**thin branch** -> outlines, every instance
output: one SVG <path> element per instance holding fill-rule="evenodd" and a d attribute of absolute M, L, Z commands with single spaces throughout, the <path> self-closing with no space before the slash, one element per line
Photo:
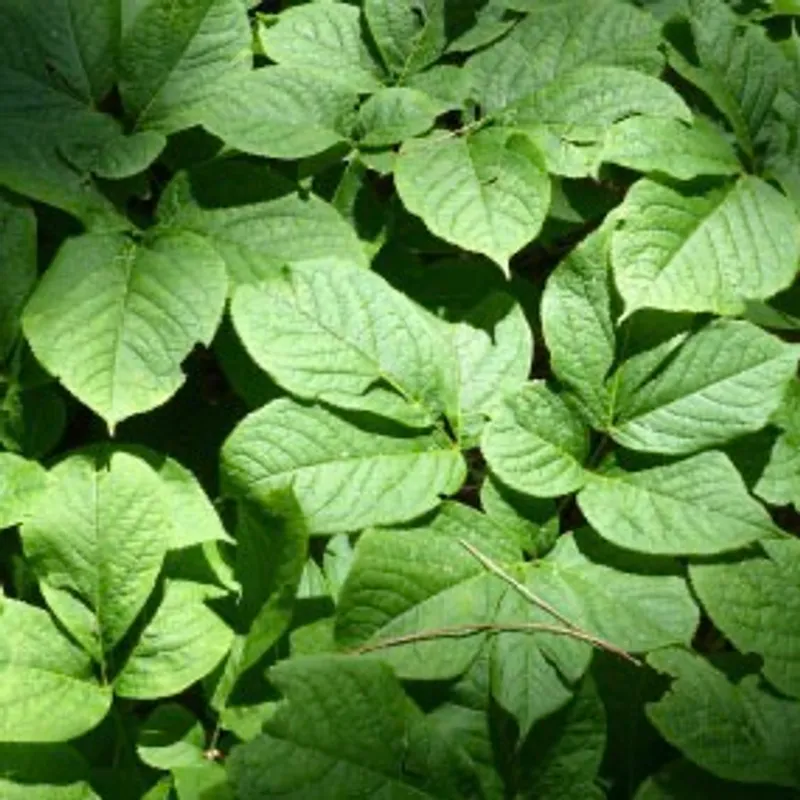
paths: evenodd
<path fill-rule="evenodd" d="M 615 654 L 637 666 L 641 666 L 641 662 L 625 651 L 590 634 L 573 628 L 545 623 L 477 623 L 420 631 L 365 644 L 349 652 L 360 655 L 384 649 L 420 642 L 446 638 L 461 638 L 482 633 L 546 633 L 564 636 L 580 640 Z"/>

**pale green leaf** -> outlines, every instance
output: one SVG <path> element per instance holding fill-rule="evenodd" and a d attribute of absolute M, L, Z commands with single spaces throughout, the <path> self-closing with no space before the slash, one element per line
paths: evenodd
<path fill-rule="evenodd" d="M 775 505 L 793 505 L 800 510 L 800 382 L 794 380 L 790 385 L 784 401 L 771 420 L 783 429 L 773 446 L 767 463 L 754 489 L 755 493 L 768 502 Z"/>
<path fill-rule="evenodd" d="M 170 770 L 183 767 L 200 766 L 204 763 L 205 733 L 201 724 L 193 714 L 183 706 L 176 703 L 168 703 L 157 707 L 142 724 L 139 729 L 136 749 L 138 757 L 146 764 L 157 769 Z"/>
<path fill-rule="evenodd" d="M 779 192 L 757 177 L 747 175 L 732 183 L 700 193 L 643 180 L 634 185 L 621 206 L 618 227 L 612 238 L 612 261 L 616 283 L 624 300 L 627 315 L 640 308 L 654 308 L 672 311 L 710 312 L 735 315 L 743 311 L 747 300 L 763 300 L 788 287 L 797 272 L 800 247 L 797 217 L 790 202 Z"/>
<path fill-rule="evenodd" d="M 203 588 L 194 583 L 166 580 L 158 608 L 137 638 L 131 652 L 113 682 L 116 695 L 132 699 L 150 700 L 178 694 L 211 672 L 222 660 L 230 649 L 233 639 L 233 631 L 203 601 Z"/>
<path fill-rule="evenodd" d="M 233 283 L 258 282 L 276 268 L 285 264 L 313 264 L 328 268 L 337 262 L 357 266 L 368 266 L 364 250 L 354 230 L 332 206 L 315 195 L 300 193 L 297 187 L 279 176 L 268 165 L 258 164 L 242 159 L 221 159 L 178 175 L 167 187 L 159 203 L 158 215 L 164 225 L 172 229 L 187 229 L 206 237 L 223 258 Z"/>
<path fill-rule="evenodd" d="M 615 471 L 592 476 L 578 496 L 578 504 L 590 524 L 607 540 L 629 550 L 654 554 L 677 555 L 706 555 L 737 549 L 759 539 L 775 535 L 777 531 L 765 509 L 749 495 L 743 480 L 727 456 L 718 452 L 707 452 L 670 465 L 632 472 Z"/>
<path fill-rule="evenodd" d="M 279 65 L 258 69 L 230 82 L 203 106 L 199 119 L 203 126 L 230 146 L 247 153 L 281 159 L 296 159 L 314 155 L 346 141 L 358 97 L 353 90 L 336 82 L 333 78 L 296 67 Z"/>
<path fill-rule="evenodd" d="M 45 744 L 9 743 L 0 745 L 0 795 L 6 800 L 101 800 L 89 784 L 89 766 L 76 749 L 66 744 Z"/>
<path fill-rule="evenodd" d="M 648 452 L 683 454 L 723 443 L 743 434 L 756 431 L 764 427 L 781 402 L 784 390 L 795 373 L 798 356 L 796 347 L 788 345 L 747 322 L 719 320 L 711 323 L 686 340 L 670 360 L 621 407 L 611 435 L 624 446 Z"/>
<path fill-rule="evenodd" d="M 379 89 L 384 71 L 375 61 L 364 39 L 361 12 L 358 8 L 342 3 L 314 3 L 285 9 L 278 17 L 277 22 L 262 31 L 260 38 L 265 54 L 276 63 L 303 68 L 320 70 L 331 74 L 357 91 L 367 92 Z"/>
<path fill-rule="evenodd" d="M 440 64 L 412 76 L 406 82 L 407 86 L 422 92 L 429 96 L 443 108 L 460 109 L 466 105 L 471 94 L 471 74 L 467 69 L 448 64 Z"/>
<path fill-rule="evenodd" d="M 412 407 L 424 425 L 432 425 L 443 411 L 452 406 L 451 394 L 455 383 L 456 357 L 440 327 L 424 311 L 370 270 L 341 268 L 332 270 L 298 267 L 276 271 L 256 286 L 239 286 L 230 309 L 236 330 L 252 358 L 282 386 L 293 394 L 351 408 L 361 407 L 359 398 L 380 383 Z"/>
<path fill-rule="evenodd" d="M 541 301 L 541 316 L 543 333 L 550 357 L 550 364 L 555 375 L 576 392 L 590 419 L 601 429 L 607 424 L 611 403 L 611 393 L 605 381 L 615 360 L 616 338 L 612 313 L 612 292 L 608 248 L 609 238 L 607 229 L 602 229 L 591 234 L 559 264 L 549 277 Z"/>
<path fill-rule="evenodd" d="M 167 232 L 150 237 L 140 244 L 122 234 L 88 234 L 66 241 L 27 305 L 23 321 L 25 334 L 37 357 L 72 393 L 106 420 L 112 431 L 119 421 L 162 404 L 184 383 L 181 363 L 196 343 L 209 343 L 219 323 L 228 289 L 224 265 L 212 248 L 198 236 L 187 232 Z"/>
<path fill-rule="evenodd" d="M 800 735 L 800 703 L 782 698 L 762 688 L 756 676 L 747 676 L 738 684 L 730 682 L 726 676 L 697 655 L 684 650 L 670 649 L 651 654 L 647 659 L 655 669 L 675 677 L 671 688 L 661 700 L 646 707 L 648 716 L 667 741 L 698 765 L 721 778 L 749 783 L 768 783 L 800 788 L 800 762 L 797 758 L 797 742 Z"/>
<path fill-rule="evenodd" d="M 645 173 L 658 173 L 686 180 L 702 175 L 730 175 L 742 171 L 742 166 L 732 147 L 720 132 L 710 125 L 696 125 L 691 127 L 676 119 L 636 116 L 618 122 L 607 131 L 600 157 L 602 161 L 616 164 Z"/>
<path fill-rule="evenodd" d="M 800 698 L 800 631 L 797 622 L 800 611 L 800 546 L 796 540 L 788 539 L 784 541 L 769 541 L 762 544 L 768 555 L 756 555 L 736 561 L 702 562 L 690 565 L 690 575 L 693 587 L 714 624 L 737 649 L 744 653 L 754 652 L 764 658 L 763 673 L 781 692 Z"/>
<path fill-rule="evenodd" d="M 196 766 L 176 768 L 173 772 L 175 794 L 176 792 L 177 800 L 197 800 L 197 798 L 213 798 L 213 800 L 235 800 L 225 766 L 218 762 L 205 759 L 201 764 Z"/>
<path fill-rule="evenodd" d="M 510 257 L 533 239 L 540 230 L 549 206 L 550 198 L 549 180 L 540 163 L 539 153 L 526 137 L 490 130 L 466 137 L 456 137 L 445 133 L 406 143 L 400 153 L 395 169 L 396 186 L 401 199 L 410 212 L 422 218 L 432 233 L 467 250 L 485 254 L 507 272 Z"/>
<path fill-rule="evenodd" d="M 154 129 L 167 134 L 198 124 L 202 105 L 228 82 L 251 71 L 251 35 L 245 8 L 240 0 L 149 0 L 124 30 L 119 56 L 119 89 L 125 109 L 139 129 Z"/>
<path fill-rule="evenodd" d="M 67 639 L 51 617 L 44 610 L 10 599 L 3 599 L 0 605 L 0 742 L 60 742 L 76 737 L 92 729 L 103 719 L 110 708 L 112 699 L 111 690 L 98 685 L 94 679 L 90 658 Z"/>
<path fill-rule="evenodd" d="M 0 262 L 3 266 L 3 279 L 0 285 L 0 365 L 7 359 L 16 343 L 20 327 L 20 317 L 25 303 L 37 279 L 37 226 L 34 211 L 23 202 L 7 194 L 0 193 Z"/>
<path fill-rule="evenodd" d="M 237 496 L 267 499 L 273 490 L 292 487 L 311 534 L 335 533 L 356 530 L 370 525 L 398 523 L 422 514 L 438 505 L 441 496 L 456 492 L 465 478 L 465 465 L 461 455 L 443 434 L 409 435 L 391 435 L 381 428 L 361 427 L 318 406 L 304 406 L 287 399 L 273 402 L 245 418 L 226 442 L 222 450 L 223 474 L 227 491 Z"/>
<path fill-rule="evenodd" d="M 46 490 L 39 499 L 30 518 L 21 530 L 26 555 L 39 580 L 48 603 L 67 629 L 99 660 L 120 641 L 143 607 L 155 585 L 171 534 L 171 525 L 163 507 L 162 492 L 157 476 L 143 461 L 125 453 L 115 453 L 106 465 L 99 465 L 89 456 L 76 455 L 68 458 L 50 471 Z"/>
<path fill-rule="evenodd" d="M 45 470 L 37 463 L 12 453 L 0 452 L 0 529 L 7 528 L 17 525 L 29 516 L 39 495 L 45 489 L 47 477 Z"/>
<path fill-rule="evenodd" d="M 580 419 L 560 397 L 549 390 L 543 382 L 537 381 L 529 384 L 513 395 L 507 397 L 484 429 L 481 447 L 488 464 L 495 475 L 510 488 L 537 497 L 553 497 L 566 494 L 580 488 L 587 481 L 583 463 L 588 455 L 588 432 Z"/>
<path fill-rule="evenodd" d="M 343 800 L 385 797 L 394 800 L 459 800 L 476 795 L 476 781 L 466 757 L 453 748 L 404 693 L 402 687 L 387 666 L 370 659 L 317 656 L 283 662 L 270 670 L 269 677 L 286 698 L 275 715 L 266 722 L 263 735 L 233 751 L 229 763 L 229 772 L 237 797 L 292 797 L 298 800 L 311 800 L 325 795 Z"/>
<path fill-rule="evenodd" d="M 427 132 L 432 128 L 438 115 L 443 111 L 442 105 L 423 92 L 413 88 L 397 87 L 383 88 L 367 99 L 358 111 L 356 127 L 360 145 L 367 147 L 386 147 Z"/>

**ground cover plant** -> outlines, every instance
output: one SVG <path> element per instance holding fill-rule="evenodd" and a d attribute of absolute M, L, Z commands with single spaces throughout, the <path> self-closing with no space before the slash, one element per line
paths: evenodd
<path fill-rule="evenodd" d="M 800 794 L 800 285 L 800 43 L 797 0 L 385 0 L 254 3 L 241 0 L 0 0 L 0 798 L 42 800 L 408 799 L 789 798 Z"/>

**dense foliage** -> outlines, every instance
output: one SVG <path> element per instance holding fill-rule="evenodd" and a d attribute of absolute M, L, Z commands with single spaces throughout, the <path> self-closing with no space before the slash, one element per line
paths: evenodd
<path fill-rule="evenodd" d="M 232 0 L 0 0 L 0 796 L 5 800 L 419 799 L 788 798 L 800 793 L 800 283 L 800 43 L 797 0 L 384 0 L 259 3 Z"/>

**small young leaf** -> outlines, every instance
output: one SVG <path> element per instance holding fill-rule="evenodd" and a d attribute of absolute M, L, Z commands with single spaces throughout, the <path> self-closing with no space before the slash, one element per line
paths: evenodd
<path fill-rule="evenodd" d="M 357 131 L 359 135 L 359 144 L 366 147 L 385 147 L 425 133 L 431 129 L 437 117 L 443 110 L 441 105 L 424 93 L 416 89 L 396 87 L 382 89 L 367 100 L 360 108 L 357 117 Z"/>
<path fill-rule="evenodd" d="M 202 726 L 193 714 L 184 707 L 176 703 L 168 703 L 157 707 L 143 723 L 139 730 L 137 745 L 137 753 L 143 762 L 156 769 L 167 770 L 183 767 L 199 766 L 204 763 L 205 735 Z"/>

